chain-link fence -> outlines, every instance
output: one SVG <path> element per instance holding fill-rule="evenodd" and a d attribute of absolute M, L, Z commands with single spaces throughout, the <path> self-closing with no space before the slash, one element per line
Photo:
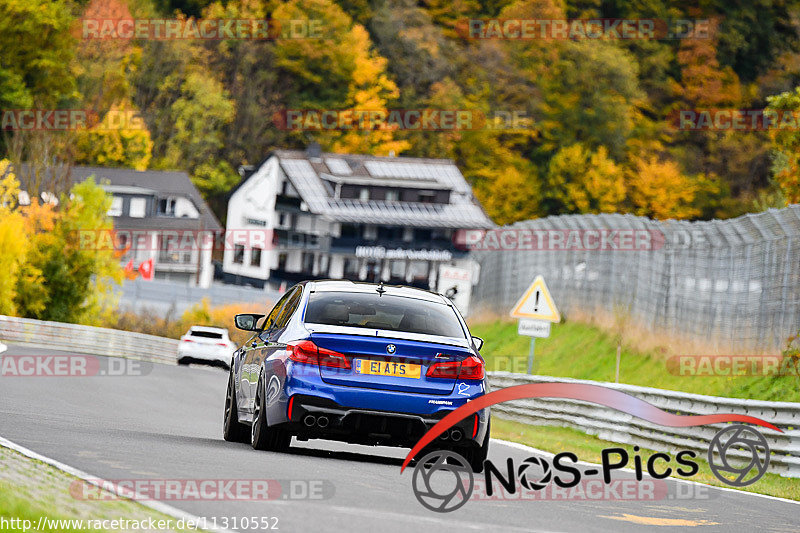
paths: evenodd
<path fill-rule="evenodd" d="M 474 290 L 473 299 L 476 309 L 505 315 L 536 276 L 542 274 L 561 312 L 568 315 L 572 312 L 603 312 L 627 318 L 650 331 L 701 341 L 732 352 L 773 351 L 786 346 L 786 339 L 800 328 L 800 204 L 734 219 L 697 222 L 651 220 L 646 218 L 619 214 L 555 216 L 517 223 L 511 226 L 467 236 L 468 244 L 481 267 L 480 281 Z"/>

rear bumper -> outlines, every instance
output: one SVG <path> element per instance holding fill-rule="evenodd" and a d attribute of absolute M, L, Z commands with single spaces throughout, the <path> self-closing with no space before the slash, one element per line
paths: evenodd
<path fill-rule="evenodd" d="M 292 403 L 291 417 L 288 421 L 291 432 L 302 440 L 306 439 L 321 438 L 373 445 L 382 445 L 412 447 L 423 435 L 452 410 L 441 410 L 432 416 L 343 406 L 327 399 L 308 395 L 294 395 Z M 479 412 L 461 421 L 438 438 L 439 444 L 446 446 L 474 446 L 481 442 L 485 433 L 485 423 L 488 418 L 488 413 Z"/>
<path fill-rule="evenodd" d="M 177 357 L 179 361 L 183 359 L 190 362 L 195 361 L 216 362 L 223 363 L 226 365 L 230 363 L 232 354 L 225 348 L 220 347 L 212 349 L 197 349 L 193 347 L 185 347 L 182 345 L 179 347 Z"/>

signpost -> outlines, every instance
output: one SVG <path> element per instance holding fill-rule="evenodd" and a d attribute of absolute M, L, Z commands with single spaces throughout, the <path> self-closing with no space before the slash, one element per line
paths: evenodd
<path fill-rule="evenodd" d="M 528 373 L 532 375 L 535 352 L 535 339 L 549 337 L 551 323 L 560 321 L 560 314 L 556 307 L 542 276 L 537 276 L 534 281 L 516 303 L 510 313 L 511 317 L 519 319 L 518 328 L 518 334 L 530 336 L 531 340 L 528 361 Z"/>

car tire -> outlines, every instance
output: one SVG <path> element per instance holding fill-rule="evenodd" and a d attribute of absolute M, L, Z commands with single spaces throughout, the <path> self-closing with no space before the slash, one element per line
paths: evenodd
<path fill-rule="evenodd" d="M 469 464 L 475 473 L 482 473 L 484 466 L 484 462 L 487 458 L 490 438 L 490 420 L 487 424 L 486 433 L 482 443 L 478 446 L 471 447 L 464 450 L 462 454 Z"/>
<path fill-rule="evenodd" d="M 240 442 L 245 443 L 249 441 L 250 435 L 250 428 L 246 425 L 239 422 L 237 405 L 235 397 L 235 391 L 232 372 L 230 372 L 226 396 L 223 425 L 223 434 L 224 440 L 231 442 Z"/>
<path fill-rule="evenodd" d="M 291 441 L 291 434 L 283 428 L 276 426 L 268 426 L 266 418 L 266 405 L 263 390 L 264 392 L 263 380 L 259 377 L 254 407 L 253 422 L 251 428 L 251 444 L 253 448 L 257 450 L 276 451 L 284 451 L 288 449 Z"/>

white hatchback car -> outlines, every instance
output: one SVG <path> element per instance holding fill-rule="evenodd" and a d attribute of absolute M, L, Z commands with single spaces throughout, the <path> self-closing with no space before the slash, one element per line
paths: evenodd
<path fill-rule="evenodd" d="M 238 348 L 230 339 L 228 331 L 223 328 L 219 328 L 203 326 L 193 326 L 181 337 L 178 352 L 178 364 L 203 363 L 219 366 L 228 369 L 233 352 Z"/>

